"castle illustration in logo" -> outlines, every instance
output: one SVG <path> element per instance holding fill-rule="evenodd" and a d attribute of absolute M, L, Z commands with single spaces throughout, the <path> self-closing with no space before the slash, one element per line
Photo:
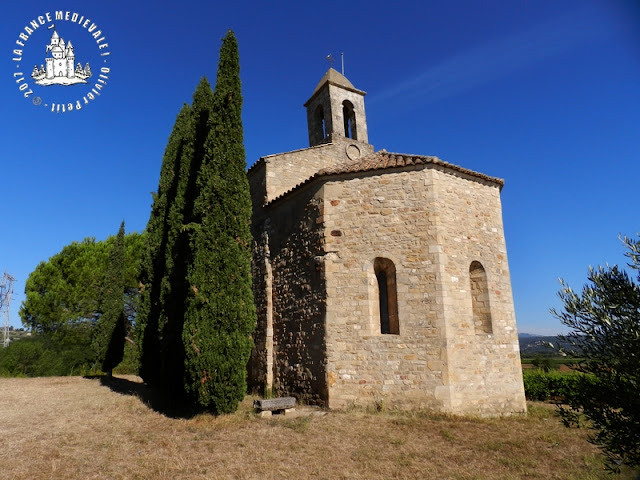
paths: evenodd
<path fill-rule="evenodd" d="M 79 61 L 74 69 L 74 64 L 76 60 L 72 43 L 69 41 L 65 44 L 64 39 L 60 38 L 56 30 L 54 29 L 50 42 L 46 49 L 45 65 L 35 66 L 31 75 L 37 85 L 47 86 L 55 84 L 68 86 L 79 83 L 87 83 L 86 79 L 92 76 L 89 63 L 83 68 Z"/>

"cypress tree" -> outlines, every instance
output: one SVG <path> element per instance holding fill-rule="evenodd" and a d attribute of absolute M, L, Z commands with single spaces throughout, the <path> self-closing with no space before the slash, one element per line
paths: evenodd
<path fill-rule="evenodd" d="M 124 237 L 125 225 L 123 220 L 120 226 L 117 236 L 109 254 L 109 259 L 103 285 L 103 313 L 99 319 L 96 326 L 92 344 L 97 360 L 101 365 L 102 370 L 110 376 L 112 371 L 122 360 L 124 352 L 124 346 L 126 330 L 126 324 L 124 314 L 125 266 L 125 250 Z"/>
<path fill-rule="evenodd" d="M 191 125 L 191 108 L 185 103 L 178 114 L 164 153 L 157 193 L 153 194 L 153 202 L 150 216 L 146 229 L 146 240 L 143 251 L 140 272 L 140 306 L 138 310 L 136 321 L 138 347 L 140 352 L 140 375 L 150 386 L 157 384 L 160 374 L 160 350 L 161 332 L 166 321 L 166 313 L 164 309 L 164 300 L 168 293 L 166 273 L 166 260 L 173 248 L 169 241 L 168 217 L 177 193 L 182 158 L 189 156 L 188 138 Z"/>
<path fill-rule="evenodd" d="M 141 278 L 142 298 L 138 324 L 141 355 L 140 375 L 149 385 L 174 397 L 180 397 L 183 389 L 184 353 L 181 338 L 184 319 L 184 304 L 187 286 L 186 280 L 187 270 L 191 258 L 190 239 L 191 232 L 184 227 L 191 222 L 196 192 L 196 177 L 204 155 L 204 144 L 208 134 L 213 100 L 213 92 L 207 79 L 203 76 L 194 93 L 192 105 L 183 107 L 177 118 L 164 154 L 158 191 L 155 196 L 151 214 L 147 227 L 147 243 L 143 257 Z"/>
<path fill-rule="evenodd" d="M 185 356 L 184 390 L 194 407 L 219 413 L 233 412 L 246 392 L 246 367 L 252 347 L 251 334 L 257 322 L 251 287 L 251 238 L 250 229 L 251 207 L 246 169 L 241 113 L 242 101 L 237 40 L 230 30 L 223 39 L 213 100 L 213 113 L 196 184 L 198 195 L 195 200 L 190 231 L 192 252 L 188 270 L 184 325 L 182 336 Z"/>
<path fill-rule="evenodd" d="M 182 342 L 185 302 L 188 287 L 187 278 L 188 267 L 192 260 L 191 238 L 193 231 L 187 227 L 192 223 L 194 203 L 197 193 L 197 174 L 201 167 L 204 155 L 204 146 L 208 133 L 213 101 L 213 93 L 207 78 L 203 77 L 194 91 L 191 109 L 191 117 L 184 150 L 181 157 L 176 194 L 169 209 L 167 220 L 168 247 L 165 256 L 166 269 L 161 289 L 161 299 L 166 319 L 159 332 L 161 357 L 159 363 L 161 382 L 160 389 L 174 398 L 181 397 L 183 393 L 184 359 L 184 350 Z"/>

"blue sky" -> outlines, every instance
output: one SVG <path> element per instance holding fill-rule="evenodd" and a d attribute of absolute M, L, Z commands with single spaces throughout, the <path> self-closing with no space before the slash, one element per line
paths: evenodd
<path fill-rule="evenodd" d="M 220 39 L 232 27 L 239 40 L 243 82 L 245 142 L 248 166 L 261 156 L 308 146 L 304 104 L 328 67 L 326 55 L 344 56 L 346 77 L 365 92 L 369 139 L 376 149 L 437 156 L 446 161 L 504 179 L 503 214 L 519 332 L 554 334 L 563 330 L 548 310 L 557 306 L 558 276 L 580 289 L 589 265 L 625 263 L 618 234 L 634 235 L 640 231 L 637 187 L 640 169 L 640 4 L 634 0 L 428 1 L 221 2 L 217 1 L 103 2 L 37 0 L 5 3 L 0 21 L 1 68 L 0 165 L 0 274 L 6 270 L 17 278 L 11 310 L 11 325 L 20 326 L 18 314 L 26 279 L 39 262 L 59 252 L 67 244 L 90 236 L 101 240 L 116 232 L 123 218 L 129 231 L 145 229 L 167 139 L 182 103 L 189 102 L 200 77 L 206 75 L 214 83 Z M 34 87 L 35 94 L 24 99 L 15 75 L 21 71 L 29 82 L 34 59 L 43 58 L 50 35 L 46 25 L 32 32 L 25 44 L 22 64 L 12 60 L 16 41 L 32 19 L 60 10 L 78 13 L 96 23 L 109 46 L 101 51 L 89 33 L 71 21 L 54 22 L 61 37 L 72 41 L 79 61 L 90 61 L 95 80 L 102 65 L 110 69 L 100 95 L 79 111 L 52 113 L 43 104 L 69 98 L 72 87 Z M 43 105 L 33 105 L 34 95 L 42 96 Z"/>

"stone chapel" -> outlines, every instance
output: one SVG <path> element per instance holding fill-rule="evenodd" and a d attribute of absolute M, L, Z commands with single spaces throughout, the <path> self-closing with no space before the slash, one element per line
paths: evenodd
<path fill-rule="evenodd" d="M 260 158 L 248 171 L 253 207 L 253 280 L 258 319 L 248 377 L 250 389 L 296 396 L 302 401 L 339 409 L 351 406 L 383 405 L 400 408 L 422 408 L 454 414 L 504 415 L 526 411 L 514 309 L 502 219 L 500 192 L 504 181 L 428 156 L 377 151 L 369 144 L 364 101 L 365 94 L 334 69 L 328 69 L 306 103 L 310 147 Z"/>

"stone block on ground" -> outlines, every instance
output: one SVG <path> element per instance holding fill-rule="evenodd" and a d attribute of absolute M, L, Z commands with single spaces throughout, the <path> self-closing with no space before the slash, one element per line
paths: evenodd
<path fill-rule="evenodd" d="M 253 405 L 255 409 L 262 411 L 272 411 L 290 409 L 295 407 L 296 400 L 295 397 L 283 397 L 279 398 L 255 400 Z"/>

